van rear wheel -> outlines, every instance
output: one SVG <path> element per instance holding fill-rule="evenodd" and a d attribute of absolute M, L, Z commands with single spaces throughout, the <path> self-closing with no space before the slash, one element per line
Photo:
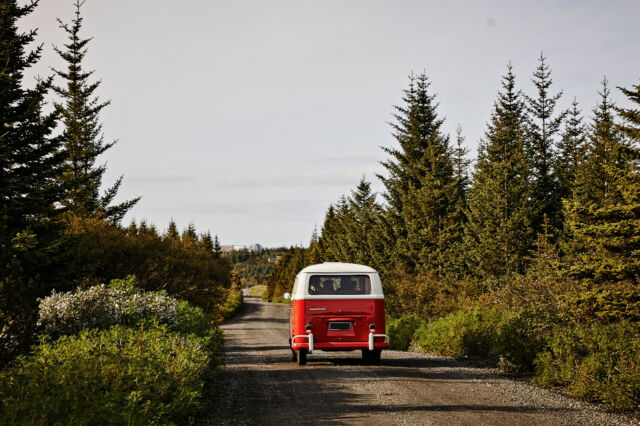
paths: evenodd
<path fill-rule="evenodd" d="M 297 365 L 302 366 L 300 365 L 305 365 L 307 361 L 307 351 L 304 349 L 299 349 L 301 350 L 296 350 L 295 352 L 297 356 L 296 357 Z"/>
<path fill-rule="evenodd" d="M 362 358 L 365 363 L 370 364 L 376 365 L 380 364 L 381 356 L 381 349 L 376 349 L 371 351 L 367 349 L 363 349 L 362 352 Z"/>

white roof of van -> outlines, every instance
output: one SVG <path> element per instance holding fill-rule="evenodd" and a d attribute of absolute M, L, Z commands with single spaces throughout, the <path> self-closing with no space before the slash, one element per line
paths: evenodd
<path fill-rule="evenodd" d="M 305 273 L 377 273 L 374 269 L 368 266 L 357 264 L 334 262 L 326 262 L 324 263 L 309 266 L 299 271 Z"/>

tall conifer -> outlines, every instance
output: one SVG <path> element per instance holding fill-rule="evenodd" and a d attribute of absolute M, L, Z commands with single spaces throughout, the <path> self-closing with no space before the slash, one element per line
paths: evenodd
<path fill-rule="evenodd" d="M 122 218 L 139 200 L 138 198 L 115 205 L 111 205 L 122 183 L 122 176 L 100 196 L 100 191 L 106 166 L 97 164 L 99 156 L 113 146 L 116 142 L 105 143 L 100 120 L 100 113 L 111 101 L 101 102 L 95 93 L 100 85 L 100 81 L 91 82 L 93 71 L 83 71 L 83 61 L 87 52 L 87 46 L 91 39 L 82 39 L 80 35 L 83 19 L 80 13 L 80 9 L 83 3 L 77 0 L 75 4 L 76 10 L 75 17 L 69 26 L 58 19 L 59 25 L 68 34 L 68 42 L 63 49 L 54 49 L 67 64 L 67 70 L 54 70 L 57 75 L 64 80 L 65 85 L 54 87 L 55 91 L 62 99 L 64 103 L 56 105 L 61 115 L 65 128 L 63 137 L 66 150 L 68 154 L 62 178 L 67 188 L 67 195 L 63 204 L 75 213 L 91 215 L 100 214 L 115 222 L 119 222 Z"/>
<path fill-rule="evenodd" d="M 509 63 L 507 75 L 502 78 L 502 92 L 499 92 L 485 137 L 480 145 L 469 195 L 468 221 L 465 232 L 465 246 L 469 266 L 477 276 L 498 277 L 510 272 L 519 271 L 524 268 L 524 259 L 532 246 L 533 233 L 530 224 L 531 213 L 529 181 L 530 177 L 530 167 L 525 151 L 526 116 L 525 108 L 520 91 L 516 91 L 515 78 Z"/>
<path fill-rule="evenodd" d="M 397 244 L 395 250 L 401 263 L 410 270 L 416 268 L 442 271 L 443 260 L 451 246 L 446 232 L 453 208 L 452 192 L 455 186 L 452 156 L 448 136 L 443 134 L 441 128 L 444 121 L 437 116 L 435 96 L 429 92 L 430 82 L 424 73 L 416 77 L 410 77 L 410 83 L 403 99 L 404 106 L 396 107 L 395 121 L 392 125 L 394 137 L 398 143 L 398 148 L 383 148 L 392 158 L 382 163 L 389 175 L 381 178 L 387 190 L 385 196 L 388 201 Z"/>
<path fill-rule="evenodd" d="M 69 285 L 56 261 L 61 243 L 58 213 L 63 190 L 58 179 L 64 158 L 60 138 L 51 136 L 57 124 L 57 114 L 43 112 L 46 96 L 49 92 L 51 79 L 39 80 L 32 89 L 24 85 L 24 73 L 40 59 L 41 47 L 29 52 L 29 44 L 35 40 L 36 31 L 20 33 L 16 23 L 35 9 L 37 1 L 20 7 L 15 0 L 0 0 L 0 365 L 28 345 L 33 331 L 36 298 L 45 296 L 54 287 L 62 289 Z"/>
<path fill-rule="evenodd" d="M 633 125 L 634 110 L 620 110 L 626 121 L 623 125 L 616 124 L 614 114 L 615 105 L 610 101 L 606 78 L 604 80 L 599 102 L 594 111 L 594 116 L 590 131 L 587 160 L 578 168 L 573 199 L 565 201 L 565 206 L 569 239 L 566 249 L 572 257 L 570 272 L 576 277 L 589 279 L 599 283 L 627 280 L 637 282 L 640 274 L 640 174 L 638 168 L 638 128 Z M 625 134 L 630 138 L 625 140 Z"/>
<path fill-rule="evenodd" d="M 543 232 L 542 226 L 546 215 L 552 227 L 557 229 L 561 228 L 561 196 L 558 186 L 558 179 L 553 166 L 556 165 L 555 136 L 560 130 L 566 112 L 555 115 L 556 104 L 563 93 L 551 94 L 550 89 L 552 84 L 551 71 L 545 61 L 546 59 L 541 52 L 538 65 L 532 80 L 537 90 L 537 97 L 526 97 L 528 110 L 531 118 L 527 141 L 527 149 L 531 165 L 531 175 L 533 209 L 532 226 L 536 233 Z"/>
<path fill-rule="evenodd" d="M 579 166 L 584 160 L 586 153 L 586 140 L 585 129 L 582 120 L 581 112 L 578 108 L 578 103 L 574 97 L 571 107 L 568 111 L 568 115 L 560 141 L 558 143 L 558 160 L 555 168 L 558 181 L 560 194 L 563 199 L 571 198 L 575 179 Z"/>

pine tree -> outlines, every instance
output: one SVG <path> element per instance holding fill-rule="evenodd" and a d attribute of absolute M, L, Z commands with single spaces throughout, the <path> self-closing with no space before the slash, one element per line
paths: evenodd
<path fill-rule="evenodd" d="M 456 129 L 456 146 L 453 151 L 454 177 L 455 184 L 452 196 L 453 208 L 450 217 L 449 228 L 445 234 L 455 236 L 451 243 L 451 249 L 443 261 L 446 269 L 455 276 L 459 277 L 466 272 L 466 266 L 463 239 L 464 231 L 467 221 L 469 178 L 469 167 L 471 162 L 467 157 L 468 151 L 464 146 L 465 138 L 462 132 L 462 127 L 459 125 Z"/>
<path fill-rule="evenodd" d="M 560 192 L 562 199 L 567 199 L 572 197 L 573 191 L 573 187 L 577 172 L 586 154 L 586 138 L 584 125 L 582 123 L 581 111 L 578 108 L 578 104 L 575 97 L 568 112 L 568 117 L 560 140 L 558 143 L 558 161 L 555 167 Z"/>
<path fill-rule="evenodd" d="M 387 190 L 385 196 L 389 204 L 392 220 L 392 225 L 397 242 L 395 251 L 400 262 L 408 269 L 434 269 L 441 270 L 449 247 L 443 234 L 449 220 L 453 205 L 451 194 L 455 186 L 453 163 L 449 146 L 449 138 L 442 133 L 441 128 L 443 120 L 437 117 L 435 96 L 429 93 L 430 82 L 424 73 L 416 77 L 410 77 L 410 83 L 403 99 L 405 106 L 396 107 L 395 121 L 392 125 L 394 137 L 399 144 L 399 148 L 383 148 L 392 158 L 382 163 L 389 173 L 387 177 L 380 177 Z"/>
<path fill-rule="evenodd" d="M 376 195 L 371 189 L 371 183 L 366 180 L 363 175 L 356 189 L 353 191 L 349 200 L 350 210 L 353 214 L 352 229 L 349 230 L 353 256 L 352 261 L 356 263 L 363 264 L 378 268 L 381 263 L 381 258 L 383 255 L 383 248 L 379 237 L 380 217 L 382 210 L 381 206 L 376 202 Z"/>
<path fill-rule="evenodd" d="M 174 220 L 172 218 L 169 223 L 168 228 L 166 232 L 164 238 L 170 240 L 175 241 L 179 241 L 180 239 L 180 235 L 178 231 L 177 226 Z"/>
<path fill-rule="evenodd" d="M 615 109 L 624 122 L 619 125 L 619 130 L 625 134 L 628 138 L 636 143 L 640 143 L 640 109 L 626 109 L 616 107 Z M 640 108 L 640 84 L 633 86 L 633 89 L 619 88 L 628 99 L 633 103 L 638 104 Z"/>
<path fill-rule="evenodd" d="M 215 235 L 213 245 L 213 251 L 214 257 L 219 258 L 222 252 L 222 249 L 219 240 L 218 235 Z"/>
<path fill-rule="evenodd" d="M 469 204 L 468 221 L 465 231 L 465 246 L 469 266 L 474 274 L 483 277 L 498 277 L 510 272 L 520 271 L 524 269 L 526 256 L 533 244 L 533 234 L 530 224 L 531 211 L 529 182 L 530 168 L 525 151 L 526 115 L 521 93 L 516 91 L 515 78 L 509 63 L 507 75 L 502 78 L 503 91 L 499 93 L 484 140 L 481 142 L 469 192 Z"/>
<path fill-rule="evenodd" d="M 0 365 L 27 347 L 33 334 L 36 299 L 47 295 L 53 287 L 64 290 L 70 282 L 59 262 L 62 242 L 58 206 L 62 199 L 63 189 L 58 179 L 64 158 L 60 138 L 52 136 L 57 123 L 57 113 L 44 113 L 45 97 L 49 92 L 51 79 L 38 80 L 33 88 L 26 88 L 23 83 L 24 73 L 41 59 L 41 46 L 29 52 L 29 43 L 35 42 L 36 30 L 20 34 L 16 23 L 35 9 L 37 1 L 20 7 L 15 0 L 0 0 Z"/>
<path fill-rule="evenodd" d="M 101 81 L 91 82 L 93 71 L 83 71 L 83 63 L 87 50 L 87 44 L 92 40 L 79 38 L 83 19 L 79 13 L 83 2 L 76 0 L 76 15 L 69 26 L 58 19 L 59 26 L 67 33 L 69 40 L 64 49 L 54 49 L 67 64 L 67 70 L 54 70 L 57 75 L 65 81 L 66 85 L 53 87 L 55 91 L 62 99 L 64 103 L 55 105 L 62 118 L 65 127 L 64 136 L 64 145 L 68 154 L 62 178 L 67 188 L 67 195 L 63 203 L 69 210 L 82 215 L 101 215 L 114 222 L 119 222 L 130 209 L 139 201 L 140 197 L 115 205 L 111 205 L 122 183 L 122 176 L 100 196 L 100 190 L 106 166 L 97 164 L 98 157 L 114 145 L 116 141 L 105 143 L 100 120 L 100 113 L 111 101 L 101 102 L 95 93 Z"/>
<path fill-rule="evenodd" d="M 532 80 L 537 90 L 537 97 L 526 97 L 528 110 L 531 115 L 527 141 L 527 150 L 531 166 L 533 212 L 532 225 L 535 233 L 542 232 L 543 219 L 546 215 L 554 229 L 561 228 L 561 195 L 558 184 L 557 171 L 554 171 L 554 165 L 557 164 L 555 149 L 555 136 L 559 132 L 566 113 L 563 112 L 554 117 L 554 110 L 562 92 L 552 95 L 549 90 L 552 84 L 550 67 L 545 63 L 546 59 L 541 52 L 538 65 Z"/>
<path fill-rule="evenodd" d="M 318 236 L 317 227 L 314 228 L 310 242 L 309 247 L 306 251 L 305 256 L 306 254 L 306 263 L 310 265 L 322 263 L 322 254 Z"/>
<path fill-rule="evenodd" d="M 595 109 L 593 121 L 590 130 L 587 160 L 578 168 L 573 199 L 564 201 L 569 235 L 565 250 L 573 257 L 569 272 L 575 277 L 588 279 L 598 283 L 614 282 L 628 280 L 637 283 L 640 272 L 640 182 L 638 166 L 637 128 L 633 123 L 634 110 L 620 110 L 627 123 L 620 125 L 615 122 L 614 113 L 615 106 L 610 102 L 606 78 L 604 79 L 599 103 Z M 631 138 L 624 139 L 625 134 Z"/>

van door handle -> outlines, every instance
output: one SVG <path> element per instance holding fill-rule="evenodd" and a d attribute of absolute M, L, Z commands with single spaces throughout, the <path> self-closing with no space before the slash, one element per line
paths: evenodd
<path fill-rule="evenodd" d="M 310 311 L 315 311 L 326 310 L 326 308 L 324 307 L 320 308 L 309 308 Z"/>

